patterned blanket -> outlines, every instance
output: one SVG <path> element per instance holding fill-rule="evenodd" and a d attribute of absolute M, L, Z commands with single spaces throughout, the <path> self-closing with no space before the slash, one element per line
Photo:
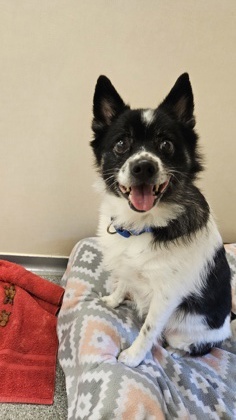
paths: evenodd
<path fill-rule="evenodd" d="M 121 350 L 130 346 L 137 335 L 141 325 L 133 310 L 132 303 L 128 301 L 115 310 L 108 308 L 100 299 L 101 295 L 107 294 L 109 290 L 109 273 L 102 270 L 102 255 L 96 239 L 90 238 L 81 241 L 74 247 L 63 280 L 63 285 L 66 289 L 63 304 L 58 318 L 59 359 L 65 374 L 68 399 L 68 419 L 118 420 L 191 419 L 207 420 L 212 419 L 236 419 L 236 339 L 227 340 L 221 348 L 214 348 L 211 353 L 203 357 L 177 357 L 158 345 L 149 352 L 141 365 L 136 368 L 130 368 L 117 361 L 117 356 Z M 227 245 L 227 256 L 234 276 L 233 289 L 236 298 L 236 245 Z M 236 313 L 236 299 L 233 304 Z"/>

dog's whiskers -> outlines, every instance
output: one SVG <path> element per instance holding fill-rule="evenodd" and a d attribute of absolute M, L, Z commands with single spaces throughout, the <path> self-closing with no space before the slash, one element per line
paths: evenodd
<path fill-rule="evenodd" d="M 103 172 L 103 175 L 115 174 L 119 172 L 119 168 L 114 168 L 105 170 L 101 171 Z"/>
<path fill-rule="evenodd" d="M 180 171 L 174 170 L 169 170 L 169 176 L 170 174 L 172 178 L 173 177 L 179 184 L 182 184 L 182 180 L 183 178 L 187 180 L 188 178 L 188 176 L 184 174 L 179 172 Z M 179 174 L 180 180 L 178 177 Z"/>

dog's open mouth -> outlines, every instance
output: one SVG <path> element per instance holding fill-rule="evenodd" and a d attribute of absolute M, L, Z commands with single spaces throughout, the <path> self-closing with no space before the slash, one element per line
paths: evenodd
<path fill-rule="evenodd" d="M 151 210 L 158 200 L 166 190 L 169 184 L 170 178 L 169 178 L 165 182 L 159 185 L 155 185 L 143 184 L 135 186 L 126 187 L 119 184 L 119 187 L 122 193 L 128 198 L 131 208 L 137 211 L 141 212 L 145 212 Z"/>

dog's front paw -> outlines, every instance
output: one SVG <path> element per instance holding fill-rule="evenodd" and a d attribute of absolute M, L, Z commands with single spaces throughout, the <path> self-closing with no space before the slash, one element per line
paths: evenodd
<path fill-rule="evenodd" d="M 143 361 L 144 357 L 142 354 L 138 354 L 133 351 L 132 346 L 127 349 L 121 352 L 118 358 L 118 361 L 123 363 L 127 366 L 132 367 L 136 367 Z"/>
<path fill-rule="evenodd" d="M 109 296 L 105 296 L 100 299 L 105 303 L 106 303 L 106 305 L 114 309 L 115 308 L 118 306 L 119 306 L 119 302 L 117 302 L 112 295 L 107 295 Z"/>

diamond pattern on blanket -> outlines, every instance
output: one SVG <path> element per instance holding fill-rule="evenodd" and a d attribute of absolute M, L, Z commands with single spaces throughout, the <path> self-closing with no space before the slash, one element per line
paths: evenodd
<path fill-rule="evenodd" d="M 118 353 L 133 341 L 141 324 L 130 302 L 125 303 L 115 310 L 109 308 L 100 300 L 100 296 L 105 294 L 110 274 L 102 269 L 102 254 L 96 238 L 90 238 L 79 242 L 72 251 L 63 280 L 66 289 L 63 303 L 58 320 L 59 359 L 65 373 L 68 402 L 68 420 L 96 420 L 109 419 L 113 420 L 134 419 L 140 420 L 165 419 L 169 420 L 178 419 L 199 419 L 203 420 L 216 419 L 236 419 L 236 339 L 227 340 L 222 347 L 213 349 L 210 354 L 202 357 L 192 357 L 184 356 L 176 358 L 159 344 L 150 351 L 141 365 L 136 368 L 129 368 L 117 360 Z M 232 271 L 236 269 L 236 248 L 229 247 L 227 254 Z"/>
<path fill-rule="evenodd" d="M 102 414 L 104 411 L 104 399 L 113 392 L 109 387 L 110 383 L 110 379 L 112 372 L 101 369 L 101 371 L 89 372 L 84 372 L 82 379 L 78 384 L 78 397 L 75 403 L 75 408 L 73 416 L 70 418 L 81 419 L 100 419 L 104 418 Z"/>
<path fill-rule="evenodd" d="M 120 339 L 118 334 L 112 324 L 101 318 L 97 316 L 90 315 L 84 317 L 81 328 L 81 336 L 82 338 L 80 342 L 79 352 L 79 356 L 81 363 L 95 362 L 99 362 L 110 359 L 115 360 L 119 352 L 120 346 Z"/>
<path fill-rule="evenodd" d="M 79 270 L 79 272 L 83 273 L 89 277 L 95 279 L 99 279 L 99 275 L 101 274 L 102 270 L 102 254 L 100 250 L 96 249 L 87 241 L 87 242 L 80 244 L 82 245 L 78 248 L 78 252 L 75 253 L 75 265 L 74 263 L 73 268 L 75 271 Z M 79 263 L 77 266 L 77 262 Z"/>
<path fill-rule="evenodd" d="M 64 366 L 66 366 L 66 368 L 70 368 L 69 367 L 73 369 L 76 364 L 77 350 L 77 343 L 79 339 L 77 330 L 76 325 L 76 323 L 65 323 L 61 329 L 60 332 L 60 337 L 61 343 L 63 343 L 60 347 L 60 357 L 62 358 Z"/>
<path fill-rule="evenodd" d="M 67 286 L 64 298 L 63 307 L 62 311 L 66 311 L 71 309 L 75 309 L 80 300 L 84 300 L 89 293 L 91 288 L 89 284 L 85 281 L 76 277 L 70 277 L 68 280 Z"/>
<path fill-rule="evenodd" d="M 158 400 L 152 392 L 141 383 L 134 379 L 126 375 L 122 375 L 122 380 L 120 384 L 119 396 L 116 401 L 117 407 L 117 415 L 120 414 L 122 420 L 131 419 L 143 419 L 147 418 L 151 420 L 160 419 L 160 420 L 165 419 L 160 404 Z M 116 415 L 116 409 L 114 413 Z"/>

